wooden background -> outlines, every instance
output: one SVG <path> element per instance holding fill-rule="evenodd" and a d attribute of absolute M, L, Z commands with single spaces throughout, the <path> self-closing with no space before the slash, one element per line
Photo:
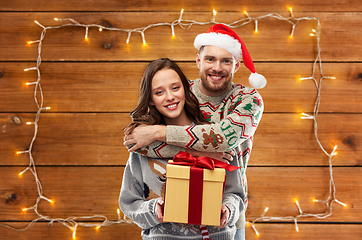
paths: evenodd
<path fill-rule="evenodd" d="M 34 102 L 34 87 L 24 85 L 37 79 L 36 71 L 24 72 L 24 68 L 34 67 L 37 59 L 37 44 L 28 45 L 26 41 L 39 39 L 42 29 L 33 22 L 38 21 L 45 26 L 57 26 L 53 18 L 72 18 L 82 23 L 91 23 L 130 29 L 160 22 L 171 22 L 178 19 L 181 8 L 185 9 L 183 19 L 210 21 L 214 7 L 218 12 L 215 20 L 228 23 L 242 18 L 245 9 L 252 18 L 274 12 L 289 17 L 288 7 L 292 6 L 295 17 L 318 17 L 322 26 L 321 44 L 324 75 L 335 76 L 336 80 L 324 80 L 321 93 L 322 100 L 318 117 L 318 130 L 320 141 L 329 153 L 338 144 L 338 155 L 333 158 L 333 173 L 337 190 L 336 197 L 349 207 L 333 204 L 333 215 L 327 219 L 305 218 L 299 219 L 299 232 L 295 231 L 294 222 L 263 222 L 256 224 L 261 239 L 311 239 L 361 239 L 362 194 L 361 147 L 362 93 L 362 47 L 361 42 L 362 6 L 359 0 L 339 1 L 335 0 L 273 1 L 266 0 L 254 1 L 196 1 L 191 0 L 171 1 L 162 0 L 152 1 L 89 0 L 85 1 L 13 0 L 0 3 L 0 222 L 19 228 L 24 227 L 37 216 L 31 211 L 22 214 L 21 208 L 32 206 L 37 196 L 36 184 L 32 175 L 27 171 L 20 179 L 18 175 L 29 163 L 28 155 L 15 155 L 16 151 L 28 149 L 35 128 L 24 123 L 34 120 L 37 108 Z M 89 29 L 89 41 L 84 40 L 85 28 L 71 27 L 48 31 L 43 46 L 41 72 L 45 106 L 50 106 L 51 110 L 42 112 L 39 124 L 39 132 L 33 148 L 33 154 L 45 196 L 55 200 L 54 205 L 42 200 L 38 211 L 47 216 L 65 218 L 73 216 L 105 215 L 111 220 L 117 220 L 118 198 L 123 171 L 128 155 L 123 143 L 123 127 L 131 121 L 128 114 L 136 105 L 140 80 L 147 62 L 160 57 L 168 57 L 177 61 L 190 79 L 198 78 L 198 71 L 194 62 L 196 53 L 192 43 L 197 34 L 205 31 L 209 26 L 194 26 L 188 31 L 176 28 L 176 38 L 172 39 L 170 27 L 157 27 L 146 31 L 147 46 L 143 46 L 140 35 L 133 34 L 129 45 L 125 44 L 127 33 Z M 301 22 L 297 27 L 293 39 L 289 39 L 291 25 L 275 19 L 259 20 L 259 33 L 255 34 L 253 23 L 236 30 L 246 44 L 259 72 L 266 76 L 269 84 L 260 91 L 265 101 L 265 113 L 256 134 L 254 146 L 247 172 L 249 187 L 249 205 L 247 219 L 260 217 L 265 207 L 270 207 L 267 216 L 283 217 L 299 215 L 293 199 L 297 197 L 304 212 L 321 213 L 326 211 L 324 204 L 311 202 L 313 198 L 326 199 L 329 193 L 328 159 L 318 146 L 313 131 L 313 120 L 300 120 L 300 112 L 313 112 L 316 90 L 313 81 L 298 81 L 299 77 L 310 77 L 317 50 L 315 38 L 309 36 L 311 29 L 316 27 L 316 21 Z M 47 222 L 39 222 L 25 232 L 17 232 L 0 226 L 0 239 L 71 239 L 72 231 L 57 222 L 50 228 Z M 120 224 L 96 230 L 92 228 L 78 228 L 77 239 L 140 239 L 140 230 L 136 225 Z M 242 66 L 235 78 L 235 82 L 245 83 L 249 72 Z M 246 239 L 257 239 L 252 228 L 246 227 Z M 22 121 L 14 121 L 14 115 Z"/>

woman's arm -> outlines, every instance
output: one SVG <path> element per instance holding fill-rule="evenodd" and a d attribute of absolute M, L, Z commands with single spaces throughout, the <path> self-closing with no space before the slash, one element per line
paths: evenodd
<path fill-rule="evenodd" d="M 131 153 L 124 172 L 120 195 L 119 201 L 120 207 L 122 211 L 125 215 L 131 219 L 140 227 L 143 229 L 151 228 L 161 223 L 157 219 L 155 211 L 156 203 L 157 199 L 147 200 L 144 195 L 144 188 L 142 172 L 140 161 L 145 161 L 144 157 L 143 157 L 136 153 Z"/>

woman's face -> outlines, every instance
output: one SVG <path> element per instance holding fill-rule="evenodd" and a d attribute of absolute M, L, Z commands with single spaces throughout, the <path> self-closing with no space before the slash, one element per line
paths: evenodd
<path fill-rule="evenodd" d="M 185 93 L 183 85 L 181 80 L 178 74 L 174 70 L 170 69 L 162 69 L 155 74 L 152 80 L 151 91 L 152 100 L 150 104 L 155 106 L 156 108 L 164 118 L 166 125 L 187 125 L 191 123 L 191 122 L 187 117 L 186 113 L 184 109 L 185 103 Z"/>

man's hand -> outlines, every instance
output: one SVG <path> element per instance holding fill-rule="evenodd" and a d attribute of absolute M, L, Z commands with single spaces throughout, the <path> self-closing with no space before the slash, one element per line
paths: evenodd
<path fill-rule="evenodd" d="M 222 205 L 221 210 L 220 226 L 217 227 L 220 228 L 220 229 L 225 227 L 230 215 L 230 210 L 224 205 Z"/>
<path fill-rule="evenodd" d="M 188 149 L 185 151 L 197 157 L 201 156 L 205 156 L 210 157 L 214 159 L 228 163 L 231 161 L 233 161 L 233 156 L 235 156 L 235 154 L 234 150 L 230 150 L 226 152 L 204 152 Z"/>
<path fill-rule="evenodd" d="M 148 145 L 157 140 L 161 141 L 166 142 L 166 126 L 160 125 L 141 125 L 135 128 L 134 128 L 131 134 L 129 132 L 125 132 L 124 143 L 125 146 L 134 145 L 127 151 L 131 152 L 135 151 L 140 148 Z"/>
<path fill-rule="evenodd" d="M 163 223 L 163 218 L 164 218 L 163 214 L 164 210 L 164 202 L 163 198 L 158 198 L 156 202 L 155 211 L 156 216 L 157 220 L 161 223 Z"/>

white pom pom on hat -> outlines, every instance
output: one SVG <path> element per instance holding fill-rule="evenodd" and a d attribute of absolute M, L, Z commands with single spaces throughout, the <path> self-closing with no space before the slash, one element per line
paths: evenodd
<path fill-rule="evenodd" d="M 222 24 L 216 24 L 212 26 L 204 33 L 197 35 L 194 41 L 194 45 L 199 51 L 202 46 L 210 45 L 219 47 L 224 49 L 231 53 L 238 61 L 242 56 L 244 65 L 251 71 L 251 75 L 249 77 L 249 82 L 252 87 L 258 89 L 265 87 L 267 81 L 263 75 L 256 73 L 254 65 L 252 60 L 243 41 L 241 39 L 233 30 L 226 26 Z"/>

